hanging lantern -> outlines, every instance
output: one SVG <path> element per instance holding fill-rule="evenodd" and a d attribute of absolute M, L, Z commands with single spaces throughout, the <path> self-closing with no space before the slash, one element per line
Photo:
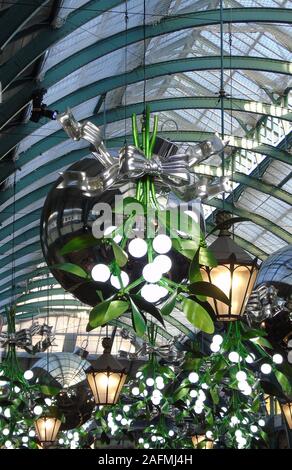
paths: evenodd
<path fill-rule="evenodd" d="M 252 290 L 257 274 L 257 259 L 253 259 L 240 247 L 232 240 L 229 229 L 232 224 L 228 225 L 228 220 L 232 217 L 229 212 L 222 211 L 217 214 L 216 219 L 216 224 L 220 225 L 224 223 L 224 229 L 220 230 L 219 236 L 210 247 L 218 263 L 217 267 L 211 267 L 205 266 L 201 268 L 202 277 L 204 281 L 208 281 L 222 290 L 230 300 L 229 306 L 213 298 L 208 298 L 209 303 L 212 305 L 217 316 L 220 321 L 232 321 L 236 320 L 243 314 L 248 297 Z"/>
<path fill-rule="evenodd" d="M 285 403 L 280 403 L 281 409 L 286 421 L 287 425 L 290 430 L 292 429 L 292 401 L 289 401 Z"/>
<path fill-rule="evenodd" d="M 88 370 L 87 375 L 87 380 L 94 397 L 96 404 L 101 405 L 111 405 L 117 403 L 121 390 L 126 380 L 127 376 L 126 369 L 110 354 L 112 343 L 111 338 L 104 338 L 102 342 L 104 349 L 103 353 L 94 364 L 93 368 Z"/>
<path fill-rule="evenodd" d="M 214 443 L 212 440 L 206 438 L 206 435 L 193 435 L 192 437 L 192 441 L 193 445 L 195 448 L 206 449 L 213 449 Z"/>
<path fill-rule="evenodd" d="M 37 435 L 41 444 L 43 445 L 47 444 L 51 444 L 55 442 L 59 429 L 61 425 L 61 421 L 58 417 L 54 416 L 41 416 L 36 419 L 35 424 Z"/>
<path fill-rule="evenodd" d="M 265 405 L 268 416 L 273 416 L 282 414 L 281 413 L 281 407 L 279 401 L 274 397 L 270 395 L 265 395 L 264 397 Z"/>

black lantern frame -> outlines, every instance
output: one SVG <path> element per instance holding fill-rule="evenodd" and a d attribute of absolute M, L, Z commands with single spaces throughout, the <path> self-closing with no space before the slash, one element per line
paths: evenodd
<path fill-rule="evenodd" d="M 119 398 L 123 386 L 127 378 L 127 373 L 126 368 L 117 361 L 110 353 L 112 344 L 111 338 L 104 338 L 102 344 L 104 348 L 104 352 L 95 362 L 92 368 L 87 371 L 87 381 L 94 397 L 95 403 L 98 405 L 115 405 Z"/>

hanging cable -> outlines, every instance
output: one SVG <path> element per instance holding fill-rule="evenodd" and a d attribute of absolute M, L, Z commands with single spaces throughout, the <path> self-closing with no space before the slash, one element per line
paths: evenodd
<path fill-rule="evenodd" d="M 125 136 L 124 144 L 126 147 L 127 143 L 127 83 L 128 61 L 128 22 L 129 18 L 128 13 L 128 1 L 126 0 L 125 3 L 125 16 L 124 14 L 125 22 L 125 62 L 124 66 L 125 72 L 124 96 L 124 138 Z"/>
<path fill-rule="evenodd" d="M 224 87 L 224 34 L 223 11 L 223 0 L 220 0 L 220 86 L 219 95 L 221 111 L 221 137 L 223 141 L 225 137 L 224 107 L 225 90 Z M 225 174 L 224 148 L 221 153 L 222 175 L 224 178 Z M 225 208 L 225 195 L 224 191 L 222 195 L 223 201 L 223 211 Z"/>

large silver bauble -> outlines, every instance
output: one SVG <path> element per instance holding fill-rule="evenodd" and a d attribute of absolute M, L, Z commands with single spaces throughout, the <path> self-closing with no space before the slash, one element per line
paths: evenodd
<path fill-rule="evenodd" d="M 256 280 L 255 287 L 259 286 L 263 284 L 268 285 L 272 285 L 276 287 L 278 291 L 278 295 L 281 297 L 286 298 L 290 295 L 292 295 L 292 244 L 284 247 L 271 255 L 263 262 L 261 266 Z"/>
<path fill-rule="evenodd" d="M 88 305 L 95 306 L 100 300 L 96 291 L 101 290 L 105 299 L 115 293 L 116 289 L 108 283 L 88 282 L 74 275 L 54 268 L 54 265 L 65 263 L 73 263 L 81 266 L 88 274 L 96 264 L 101 263 L 109 265 L 113 259 L 113 255 L 111 247 L 105 245 L 86 248 L 64 256 L 59 253 L 62 247 L 77 236 L 92 232 L 92 225 L 97 218 L 92 209 L 96 203 L 101 202 L 108 203 L 113 208 L 116 194 L 125 197 L 135 197 L 136 184 L 132 183 L 126 184 L 120 189 L 106 191 L 97 197 L 89 197 L 84 195 L 82 191 L 75 187 L 56 189 L 63 179 L 59 178 L 50 191 L 44 205 L 41 221 L 41 240 L 44 257 L 54 276 L 64 289 L 71 292 L 78 299 Z M 186 258 L 172 249 L 168 254 L 172 261 L 172 267 L 169 278 L 176 282 L 180 282 L 187 277 L 189 264 Z M 92 158 L 86 158 L 70 166 L 69 171 L 81 171 L 92 177 L 98 175 L 103 169 L 98 161 Z M 146 259 L 129 257 L 126 270 L 131 282 L 135 280 L 141 276 L 143 266 L 147 263 Z"/>

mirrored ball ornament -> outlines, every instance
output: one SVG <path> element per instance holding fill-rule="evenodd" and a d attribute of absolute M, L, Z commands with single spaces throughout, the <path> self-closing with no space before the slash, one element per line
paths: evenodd
<path fill-rule="evenodd" d="M 127 197 L 136 197 L 136 183 L 130 182 L 118 189 L 108 190 L 97 196 L 88 196 L 78 187 L 73 185 L 62 188 L 57 188 L 63 180 L 62 175 L 55 183 L 48 194 L 43 208 L 41 222 L 41 243 L 44 257 L 54 276 L 63 288 L 85 304 L 92 306 L 96 305 L 101 301 L 96 291 L 101 291 L 104 300 L 117 292 L 118 285 L 115 281 L 115 273 L 109 271 L 114 258 L 113 248 L 110 243 L 104 243 L 97 240 L 96 245 L 88 245 L 78 250 L 73 250 L 65 254 L 61 251 L 70 242 L 80 237 L 91 237 L 96 223 L 107 232 L 107 238 L 113 236 L 115 243 L 121 244 L 121 237 L 114 233 L 115 227 L 120 227 L 121 223 L 117 223 L 115 209 L 116 203 Z M 165 275 L 175 282 L 180 282 L 188 277 L 189 260 L 173 248 L 169 237 L 160 234 L 153 240 L 154 258 L 160 256 L 160 265 Z M 131 284 L 142 276 L 143 268 L 148 264 L 147 253 L 147 236 L 141 236 L 140 232 L 126 242 L 123 248 L 128 256 L 128 261 L 122 269 L 127 277 L 127 284 Z M 86 158 L 67 168 L 71 172 L 82 172 L 85 177 L 97 176 L 103 169 L 98 161 L 93 158 Z M 91 280 L 84 279 L 73 274 L 56 268 L 55 266 L 64 263 L 74 263 L 93 276 Z M 169 195 L 158 194 L 160 204 L 162 209 L 168 209 L 171 199 Z M 203 213 L 200 203 L 197 204 L 199 215 Z M 162 288 L 157 296 L 161 302 Z M 136 288 L 131 292 L 138 292 L 141 286 Z M 164 293 L 166 298 L 167 294 L 166 289 Z"/>

